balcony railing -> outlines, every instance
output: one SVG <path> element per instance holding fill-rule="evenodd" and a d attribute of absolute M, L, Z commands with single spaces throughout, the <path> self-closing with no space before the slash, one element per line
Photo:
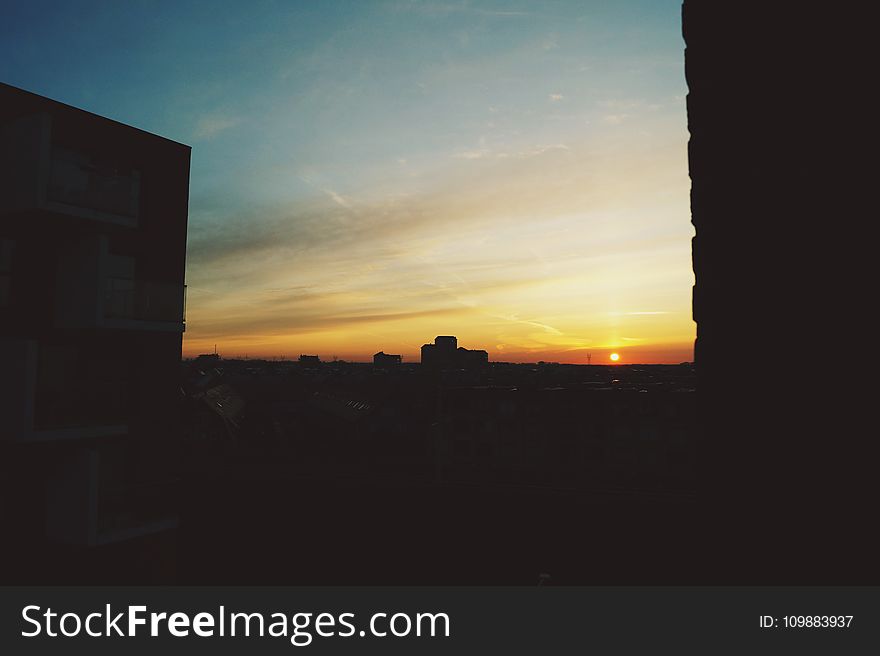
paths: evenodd
<path fill-rule="evenodd" d="M 140 187 L 140 175 L 138 171 L 130 169 L 121 169 L 94 161 L 87 155 L 61 148 L 53 148 L 52 155 L 49 182 L 47 193 L 48 199 L 69 205 L 137 219 Z"/>
<path fill-rule="evenodd" d="M 181 323 L 185 322 L 185 310 L 186 286 L 181 284 L 142 281 L 120 278 L 108 278 L 106 282 L 104 302 L 104 318 Z"/>

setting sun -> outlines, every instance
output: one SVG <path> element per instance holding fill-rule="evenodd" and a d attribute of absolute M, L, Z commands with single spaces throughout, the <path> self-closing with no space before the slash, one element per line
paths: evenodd
<path fill-rule="evenodd" d="M 621 358 L 620 357 L 618 353 L 613 353 L 609 356 L 611 360 L 616 362 L 617 361 Z"/>

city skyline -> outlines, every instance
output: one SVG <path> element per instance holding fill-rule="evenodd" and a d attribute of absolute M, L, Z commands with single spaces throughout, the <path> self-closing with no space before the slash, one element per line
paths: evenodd
<path fill-rule="evenodd" d="M 389 359 L 395 359 L 397 364 L 407 364 L 420 363 L 424 364 L 425 348 L 433 345 L 429 343 L 422 345 L 419 353 L 405 357 L 401 354 L 390 354 L 381 350 L 366 358 L 359 355 L 353 358 L 347 357 L 341 357 L 336 354 L 331 355 L 308 353 L 287 353 L 252 355 L 248 353 L 236 353 L 224 359 L 245 360 L 294 361 L 298 359 L 301 361 L 320 362 L 336 361 L 356 364 L 371 363 L 376 364 L 378 357 L 382 360 L 383 366 L 388 364 Z M 605 359 L 597 359 L 596 365 L 655 364 L 636 361 L 625 361 L 617 350 L 609 350 L 603 353 Z M 586 351 L 583 362 L 577 363 L 534 361 L 521 360 L 513 362 L 502 360 L 491 361 L 500 364 L 593 364 L 593 352 Z M 219 358 L 223 356 L 216 343 L 212 352 L 201 353 L 185 356 L 186 359 L 191 360 L 209 356 Z M 477 351 L 488 353 L 482 349 L 463 349 L 470 351 Z M 675 364 L 692 364 L 692 361 L 683 361 Z M 442 335 L 435 339 L 445 339 Z M 669 363 L 655 363 L 659 364 L 671 364 Z"/>
<path fill-rule="evenodd" d="M 257 11 L 231 2 L 208 9 L 195 3 L 168 3 L 158 12 L 142 4 L 116 8 L 94 3 L 16 6 L 1 29 L 2 81 L 192 145 L 185 356 L 218 350 L 226 357 L 312 354 L 366 362 L 379 349 L 416 362 L 421 345 L 436 335 L 455 334 L 496 361 L 525 362 L 608 362 L 615 351 L 622 363 L 674 363 L 693 360 L 691 237 L 684 74 L 679 2 L 616 3 L 439 3 L 391 2 L 259 6 Z"/>

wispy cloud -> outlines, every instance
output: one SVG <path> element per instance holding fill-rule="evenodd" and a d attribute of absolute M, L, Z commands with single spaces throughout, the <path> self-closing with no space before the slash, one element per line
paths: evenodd
<path fill-rule="evenodd" d="M 231 116 L 219 115 L 204 115 L 197 120 L 192 136 L 193 140 L 200 141 L 209 140 L 214 138 L 221 133 L 234 127 L 241 123 L 240 119 Z"/>
<path fill-rule="evenodd" d="M 537 327 L 548 333 L 555 335 L 562 335 L 563 333 L 555 327 L 545 323 L 533 320 L 521 319 L 516 315 L 507 315 L 487 314 L 490 318 L 499 319 L 508 322 L 532 326 Z"/>
<path fill-rule="evenodd" d="M 559 48 L 558 36 L 555 34 L 551 34 L 542 41 L 541 48 L 546 51 L 553 50 Z"/>
<path fill-rule="evenodd" d="M 632 110 L 641 107 L 645 105 L 645 101 L 641 99 L 619 98 L 613 98 L 596 101 L 596 105 L 605 109 L 614 110 Z"/>
<path fill-rule="evenodd" d="M 344 208 L 348 209 L 352 209 L 351 203 L 344 197 L 332 189 L 328 188 L 322 188 L 322 191 L 326 194 L 338 205 Z"/>
<path fill-rule="evenodd" d="M 459 159 L 475 160 L 484 159 L 505 159 L 509 158 L 522 159 L 538 156 L 551 151 L 567 151 L 571 150 L 568 145 L 561 143 L 553 144 L 537 145 L 514 151 L 500 150 L 494 150 L 487 148 L 482 148 L 459 151 L 452 156 Z"/>
<path fill-rule="evenodd" d="M 314 189 L 319 190 L 337 205 L 346 209 L 349 210 L 353 209 L 352 204 L 347 198 L 340 194 L 329 186 L 323 186 L 319 184 L 310 176 L 300 174 L 298 178 Z"/>
<path fill-rule="evenodd" d="M 492 151 L 488 149 L 474 149 L 472 150 L 466 150 L 457 152 L 452 156 L 460 159 L 480 159 L 492 156 Z"/>
<path fill-rule="evenodd" d="M 571 149 L 568 145 L 561 143 L 553 144 L 537 146 L 516 152 L 514 156 L 522 158 L 538 156 L 551 151 L 570 151 Z"/>
<path fill-rule="evenodd" d="M 619 125 L 625 121 L 630 115 L 626 113 L 619 113 L 617 114 L 607 114 L 602 117 L 602 122 L 608 125 Z"/>
<path fill-rule="evenodd" d="M 508 17 L 523 17 L 531 15 L 531 12 L 514 10 L 496 10 L 473 6 L 466 2 L 461 3 L 425 2 L 411 1 L 398 4 L 397 8 L 403 10 L 415 11 L 430 15 L 453 14 L 458 13 L 478 16 L 497 17 L 503 18 Z"/>
<path fill-rule="evenodd" d="M 255 316 L 242 313 L 233 313 L 227 316 L 204 317 L 200 319 L 199 337 L 212 339 L 242 333 L 277 336 L 293 335 L 343 327 L 392 322 L 401 322 L 453 314 L 460 312 L 462 308 L 451 307 L 434 309 L 364 314 L 357 313 L 345 314 L 330 314 L 301 307 L 299 312 L 288 315 L 282 315 L 276 312 L 262 314 Z"/>
<path fill-rule="evenodd" d="M 553 93 L 549 95 L 549 99 L 554 102 L 556 102 L 560 101 L 564 99 L 564 95 L 560 93 Z"/>

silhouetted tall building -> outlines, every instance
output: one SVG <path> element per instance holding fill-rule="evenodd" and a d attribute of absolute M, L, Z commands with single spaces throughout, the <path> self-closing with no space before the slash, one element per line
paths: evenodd
<path fill-rule="evenodd" d="M 457 337 L 453 336 L 437 336 L 434 341 L 437 352 L 451 355 L 457 348 Z"/>
<path fill-rule="evenodd" d="M 108 545 L 166 531 L 177 524 L 174 515 L 180 367 L 185 298 L 184 277 L 190 156 L 190 147 L 7 85 L 0 84 L 0 307 L 0 440 L 12 457 L 4 458 L 9 480 L 14 481 L 33 534 L 45 531 L 54 541 L 83 546 Z"/>
<path fill-rule="evenodd" d="M 457 346 L 457 338 L 453 336 L 437 336 L 433 344 L 426 344 L 421 347 L 421 364 L 427 367 L 438 368 L 472 368 L 488 363 L 488 353 L 483 350 L 472 350 Z"/>

